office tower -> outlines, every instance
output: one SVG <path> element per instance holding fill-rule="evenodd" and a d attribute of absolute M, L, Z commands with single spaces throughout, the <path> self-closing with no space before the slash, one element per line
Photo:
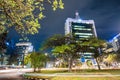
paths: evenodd
<path fill-rule="evenodd" d="M 94 20 L 84 20 L 80 19 L 79 13 L 77 11 L 75 14 L 75 18 L 67 18 L 65 24 L 65 35 L 68 35 L 76 38 L 76 40 L 83 38 L 97 37 L 96 28 L 95 27 Z M 83 57 L 86 59 L 92 59 L 92 56 L 90 56 L 94 53 L 85 52 L 87 53 L 84 53 Z"/>
<path fill-rule="evenodd" d="M 70 34 L 70 35 L 75 37 L 76 39 L 83 38 L 96 37 L 97 37 L 97 35 L 95 27 L 94 20 L 81 20 L 79 16 L 79 14 L 80 13 L 76 12 L 76 16 L 73 20 L 73 18 L 67 18 L 66 22 L 65 23 L 65 35 Z"/>

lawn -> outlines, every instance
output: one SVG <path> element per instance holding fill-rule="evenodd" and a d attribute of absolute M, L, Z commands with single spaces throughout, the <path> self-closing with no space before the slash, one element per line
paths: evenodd
<path fill-rule="evenodd" d="M 109 77 L 102 76 L 101 75 L 105 75 L 103 74 L 108 75 L 106 74 L 111 75 L 111 74 L 116 75 L 120 75 L 120 69 L 116 69 L 102 70 L 94 70 L 90 69 L 86 70 L 74 70 L 71 72 L 66 71 L 68 70 L 63 70 L 57 69 L 59 70 L 42 70 L 41 72 L 37 72 L 38 75 L 39 73 L 42 74 L 49 74 L 47 75 L 52 74 L 59 74 L 57 75 L 52 77 L 48 76 L 27 76 L 30 77 L 43 78 L 50 77 L 50 80 L 120 80 L 120 76 L 107 76 Z M 95 77 L 92 76 L 91 77 L 88 75 L 100 75 L 100 76 L 96 76 L 98 77 L 94 76 Z M 64 77 L 64 74 L 68 74 L 66 75 Z M 74 75 L 78 75 L 79 76 L 74 76 Z M 84 75 L 85 76 L 80 76 L 80 75 Z"/>
<path fill-rule="evenodd" d="M 50 80 L 120 80 L 120 77 L 55 77 Z"/>
<path fill-rule="evenodd" d="M 98 70 L 92 69 L 78 70 L 73 70 L 72 72 L 68 72 L 68 70 L 63 70 L 57 69 L 59 70 L 42 70 L 40 73 L 48 74 L 61 73 L 71 73 L 84 74 L 100 74 L 104 73 L 109 74 L 120 74 L 120 69 L 112 69 Z M 36 72 L 38 73 L 40 72 Z"/>

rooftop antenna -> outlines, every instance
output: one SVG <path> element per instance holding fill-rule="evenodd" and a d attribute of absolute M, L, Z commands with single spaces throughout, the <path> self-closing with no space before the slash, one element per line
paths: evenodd
<path fill-rule="evenodd" d="M 79 12 L 77 10 L 75 13 L 75 19 L 80 19 Z"/>

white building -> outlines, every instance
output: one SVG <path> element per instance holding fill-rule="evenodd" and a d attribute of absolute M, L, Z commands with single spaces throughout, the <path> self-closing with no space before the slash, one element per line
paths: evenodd
<path fill-rule="evenodd" d="M 66 35 L 70 34 L 68 35 L 72 36 L 76 38 L 76 40 L 82 38 L 83 38 L 97 37 L 97 35 L 95 25 L 94 20 L 84 20 L 80 19 L 79 14 L 77 11 L 75 14 L 75 18 L 67 18 L 65 24 L 65 35 Z M 94 53 L 85 52 L 87 53 L 84 53 L 84 55 L 81 55 L 84 57 L 80 59 L 84 60 L 82 59 L 85 58 L 85 61 L 93 58 L 92 57 L 91 55 Z"/>
<path fill-rule="evenodd" d="M 18 65 L 20 65 L 24 64 L 24 56 L 33 51 L 33 47 L 32 43 L 28 42 L 18 42 L 20 43 L 16 43 L 16 51 L 15 49 L 16 54 L 18 54 L 19 55 L 18 60 Z"/>
<path fill-rule="evenodd" d="M 25 53 L 25 54 L 33 51 L 33 48 L 32 43 L 28 42 L 18 42 L 20 43 L 16 43 L 16 49 L 17 49 L 19 53 Z"/>
<path fill-rule="evenodd" d="M 75 15 L 77 16 L 74 18 L 67 18 L 65 24 L 65 35 L 70 34 L 72 34 L 72 37 L 74 35 L 79 38 L 85 38 L 93 36 L 93 37 L 97 37 L 96 28 L 95 27 L 94 20 L 81 20 L 79 16 L 79 14 L 77 11 Z"/>
<path fill-rule="evenodd" d="M 120 48 L 120 33 L 114 37 L 110 42 L 112 43 L 113 49 L 115 52 L 119 50 Z"/>

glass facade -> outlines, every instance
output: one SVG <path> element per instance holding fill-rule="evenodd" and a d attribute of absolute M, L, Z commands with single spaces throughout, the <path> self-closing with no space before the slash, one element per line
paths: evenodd
<path fill-rule="evenodd" d="M 120 33 L 114 37 L 111 42 L 113 47 L 113 49 L 115 52 L 119 50 L 120 50 Z"/>
<path fill-rule="evenodd" d="M 96 28 L 95 27 L 94 20 L 81 20 L 79 17 L 78 13 L 77 12 L 76 18 L 67 18 L 65 24 L 65 35 L 69 35 L 75 37 L 76 39 L 77 40 L 83 38 L 87 38 L 87 39 L 91 37 L 97 37 Z M 85 52 L 83 55 L 80 51 L 81 56 L 85 58 L 85 62 L 87 60 L 93 59 L 92 56 L 93 53 Z"/>
<path fill-rule="evenodd" d="M 78 39 L 83 38 L 87 38 L 95 36 L 94 33 L 93 28 L 93 24 L 81 23 L 77 23 L 73 22 L 70 24 L 72 24 L 71 28 L 72 26 L 72 35 L 76 38 Z"/>

